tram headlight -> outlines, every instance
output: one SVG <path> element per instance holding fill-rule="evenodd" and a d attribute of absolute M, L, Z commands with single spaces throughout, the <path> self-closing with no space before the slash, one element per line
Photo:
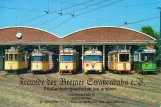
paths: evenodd
<path fill-rule="evenodd" d="M 86 67 L 90 66 L 88 65 L 90 64 L 86 64 Z"/>

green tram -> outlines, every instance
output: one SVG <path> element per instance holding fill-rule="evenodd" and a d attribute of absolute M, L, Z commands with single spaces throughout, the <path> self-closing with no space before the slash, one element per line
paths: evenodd
<path fill-rule="evenodd" d="M 154 49 L 141 49 L 139 50 L 134 52 L 134 68 L 135 72 L 140 73 L 146 74 L 149 73 L 155 73 L 155 74 L 157 73 L 156 66 L 155 54 L 156 50 Z"/>

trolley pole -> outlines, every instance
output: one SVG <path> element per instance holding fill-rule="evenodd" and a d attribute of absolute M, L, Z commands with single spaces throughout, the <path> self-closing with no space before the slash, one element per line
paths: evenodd
<path fill-rule="evenodd" d="M 160 60 L 161 58 L 161 7 L 156 8 L 160 10 L 160 36 L 159 40 L 160 44 Z"/>

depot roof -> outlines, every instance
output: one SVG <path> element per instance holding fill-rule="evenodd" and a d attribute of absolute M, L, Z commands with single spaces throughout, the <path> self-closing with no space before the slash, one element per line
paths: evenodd
<path fill-rule="evenodd" d="M 6 28 L 0 29 L 0 44 L 26 44 L 30 45 L 31 44 L 46 44 L 53 43 L 53 42 L 57 43 L 59 42 L 59 38 L 54 34 L 47 32 L 47 31 L 35 28 L 27 27 L 10 27 Z M 17 38 L 17 36 L 15 36 L 19 33 L 22 37 L 21 38 Z"/>
<path fill-rule="evenodd" d="M 157 43 L 155 42 L 156 40 L 155 39 L 148 35 L 131 29 L 116 27 L 97 27 L 89 28 L 77 31 L 67 35 L 62 38 L 59 37 L 52 33 L 40 29 L 28 27 L 7 27 L 9 28 L 4 28 L 0 29 L 0 43 L 1 45 L 16 44 L 25 44 L 29 45 L 36 44 L 36 45 L 40 44 L 41 45 L 45 44 L 58 45 L 82 45 L 87 44 L 96 45 L 100 44 L 104 45 L 121 44 L 142 44 Z M 23 36 L 19 38 L 18 38 L 17 35 Z"/>
<path fill-rule="evenodd" d="M 62 42 L 68 44 L 68 43 L 73 44 L 91 44 L 124 44 L 140 44 L 155 43 L 156 40 L 152 37 L 146 34 L 130 29 L 125 28 L 111 27 L 95 27 L 93 28 L 89 28 L 77 31 L 68 35 L 61 39 Z"/>

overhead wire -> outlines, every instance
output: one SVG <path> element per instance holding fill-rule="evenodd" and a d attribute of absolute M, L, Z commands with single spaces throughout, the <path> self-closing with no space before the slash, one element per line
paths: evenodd
<path fill-rule="evenodd" d="M 48 13 L 50 12 L 48 11 L 43 11 L 47 13 L 42 15 L 41 15 L 28 20 L 15 25 L 15 26 L 29 22 L 37 19 L 52 13 L 54 13 L 64 10 L 74 7 L 72 6 L 69 7 L 57 10 L 53 12 Z M 88 1 L 74 5 L 77 6 L 82 5 L 89 2 L 93 1 L 95 0 L 90 0 Z"/>
<path fill-rule="evenodd" d="M 35 12 L 46 12 L 46 10 L 45 11 L 41 11 L 41 10 L 34 10 L 34 9 L 25 9 L 26 8 L 6 7 L 6 6 L 0 6 L 0 8 L 5 8 L 5 9 L 12 9 L 12 10 L 22 10 L 22 11 L 35 11 Z M 89 0 L 90 1 L 84 2 L 84 3 L 77 4 L 76 6 L 82 5 L 88 2 L 94 1 L 94 0 Z M 64 8 L 62 10 L 69 9 L 69 8 L 72 8 L 72 6 Z M 49 0 L 48 0 L 48 11 L 49 11 Z M 53 12 L 56 12 L 61 10 L 57 10 Z M 61 1 L 62 3 L 67 3 L 67 2 L 63 2 Z M 73 3 L 70 3 L 73 4 Z M 56 0 L 55 1 L 56 1 Z M 58 0 L 57 0 L 58 1 Z"/>
<path fill-rule="evenodd" d="M 74 12 L 78 11 L 89 8 L 90 7 L 103 3 L 108 1 L 110 0 L 106 0 L 93 4 L 90 5 L 76 10 L 74 10 Z M 67 14 L 68 14 L 68 13 L 64 13 Z M 72 12 L 68 12 L 70 13 Z"/>
<path fill-rule="evenodd" d="M 136 15 L 146 13 L 157 11 L 158 10 L 143 10 L 145 11 L 134 13 L 130 12 L 130 15 Z"/>
<path fill-rule="evenodd" d="M 73 4 L 72 6 L 71 6 L 61 9 L 50 12 L 51 13 L 55 13 L 59 11 L 65 10 L 71 8 L 73 8 Z M 89 2 L 93 1 L 95 0 L 90 0 L 85 2 L 77 4 L 74 5 L 75 7 L 81 5 L 85 4 Z"/>
<path fill-rule="evenodd" d="M 16 25 L 19 25 L 24 23 L 26 23 L 30 21 L 34 20 L 44 16 L 48 14 L 45 14 L 31 19 L 23 22 Z M 28 11 L 39 11 L 39 12 L 45 12 L 45 11 L 39 11 L 39 10 L 19 9 L 19 8 L 12 8 L 12 9 L 19 9 L 19 10 L 28 10 Z M 131 6 L 125 6 L 127 8 L 127 7 L 131 7 L 131 6 L 141 6 L 141 5 L 147 5 L 150 4 L 150 3 L 146 3 L 147 4 L 131 5 Z M 74 6 L 78 6 L 93 1 L 93 0 L 88 1 L 87 2 L 81 3 Z M 44 22 L 40 25 L 44 24 L 56 18 L 53 18 L 46 22 Z M 82 16 L 87 18 L 91 18 L 91 19 L 98 19 L 99 20 L 98 18 L 92 18 L 92 17 Z M 72 8 L 73 6 L 71 6 L 67 8 L 63 8 L 63 9 L 61 9 L 61 10 L 65 10 L 65 9 Z M 74 10 L 74 11 L 78 11 L 86 8 L 82 8 L 77 10 Z M 48 0 L 48 11 L 49 11 L 49 0 Z M 155 3 L 161 3 L 161 2 L 155 2 L 155 3 L 151 3 L 151 4 L 155 4 Z M 96 4 L 93 4 L 91 6 L 93 6 L 96 5 Z M 97 3 L 97 6 L 98 4 L 102 3 L 101 1 L 100 3 Z M 105 5 L 103 5 L 103 8 Z M 57 11 L 60 11 L 60 10 L 57 10 Z M 53 13 L 53 12 L 50 12 L 50 13 Z M 104 2 L 104 1 L 103 2 Z M 88 6 L 89 7 L 89 6 Z M 56 12 L 56 11 L 55 12 Z M 84 14 L 84 13 L 83 13 Z M 78 15 L 77 15 L 78 16 Z"/>
<path fill-rule="evenodd" d="M 98 8 L 85 12 L 78 15 L 75 16 L 80 16 L 80 15 L 88 13 L 102 8 L 108 6 L 119 2 L 123 0 L 119 0 L 111 3 Z M 72 16 L 71 18 L 70 18 L 66 20 L 60 24 L 56 26 L 53 28 L 51 29 L 54 29 L 67 22 L 73 18 Z"/>
<path fill-rule="evenodd" d="M 160 17 L 152 17 L 154 18 L 150 18 L 136 21 L 132 22 L 127 22 L 127 20 L 126 18 L 126 22 L 122 22 L 125 23 L 123 25 L 119 25 L 119 27 L 124 26 L 126 26 L 132 24 L 139 23 L 145 21 L 152 20 Z M 147 5 L 151 5 L 154 4 L 161 3 L 161 2 L 153 2 L 151 3 L 138 4 L 132 5 L 121 6 L 113 5 L 111 6 L 122 7 L 126 8 L 135 7 Z M 147 10 L 142 12 L 131 14 L 129 16 L 140 14 L 145 13 L 150 11 L 148 11 Z M 150 10 L 153 11 L 155 10 Z M 127 12 L 125 13 L 127 14 Z M 127 15 L 125 16 L 127 17 Z M 131 12 L 130 11 L 130 13 L 131 13 Z M 156 26 L 155 25 L 155 27 L 156 27 Z"/>
<path fill-rule="evenodd" d="M 90 7 L 94 6 L 101 3 L 108 1 L 109 0 L 104 0 L 104 1 L 93 4 L 87 7 L 84 7 L 80 9 L 74 10 L 74 8 L 72 12 L 70 12 L 63 14 L 60 15 L 64 15 L 69 15 L 67 14 L 72 15 L 69 13 L 72 13 L 73 11 L 73 18 L 74 16 L 74 12 L 89 8 Z M 52 19 L 46 21 L 36 26 L 39 26 L 49 22 L 53 20 L 53 19 L 57 19 L 56 18 L 52 18 Z M 74 7 L 74 6 L 73 5 L 73 7 Z"/>
<path fill-rule="evenodd" d="M 119 5 L 113 5 L 111 6 L 120 7 L 134 7 L 146 5 L 150 5 L 154 4 L 161 3 L 161 2 L 152 2 L 150 3 L 138 4 L 126 6 L 121 5 L 123 6 Z M 71 2 L 66 2 L 59 0 L 52 0 L 54 1 L 66 3 L 70 4 L 74 4 Z M 102 5 L 96 5 L 99 6 L 104 6 Z M 89 4 L 84 4 L 87 5 L 91 5 Z"/>
<path fill-rule="evenodd" d="M 111 3 L 107 5 L 101 5 L 101 7 L 88 11 L 74 16 L 78 16 L 88 18 L 99 20 L 100 20 L 104 21 L 102 19 L 96 18 L 85 16 L 80 16 L 82 15 L 93 11 L 107 6 L 115 3 L 114 1 L 113 3 Z M 32 21 L 44 16 L 48 14 L 47 13 L 36 17 L 20 23 L 18 24 L 15 25 L 17 26 L 18 25 Z M 145 21 L 155 19 L 160 17 L 152 17 L 154 18 L 150 18 L 146 19 L 133 22 L 127 22 L 127 24 L 133 24 Z M 148 3 L 135 5 L 124 6 L 127 7 L 132 7 L 137 6 L 148 5 L 152 4 L 161 3 L 161 2 L 155 2 L 151 3 Z M 45 12 L 46 11 L 33 10 L 27 9 L 13 8 L 4 7 L 0 7 L 1 8 L 15 9 L 20 10 L 35 11 L 41 12 Z M 74 6 L 78 6 L 82 4 L 85 4 L 89 2 L 94 1 L 92 0 L 78 4 L 74 5 Z M 47 21 L 40 24 L 38 25 L 41 25 L 51 21 L 57 18 L 58 17 L 55 18 L 53 18 Z M 60 9 L 63 10 L 64 10 L 68 8 L 72 8 L 73 6 L 71 6 L 66 8 Z M 62 22 L 64 23 L 70 20 L 70 18 L 68 19 L 67 20 L 67 21 Z M 48 3 L 48 12 L 49 10 L 49 1 Z M 123 0 L 119 0 L 115 2 L 117 3 L 118 2 Z M 79 10 L 75 10 L 73 11 L 78 11 L 82 9 L 77 9 Z M 54 12 L 49 12 L 49 13 L 53 13 Z M 61 23 L 59 26 L 62 25 Z M 98 3 L 97 6 L 99 6 Z M 61 10 L 59 10 L 56 11 L 60 11 Z M 56 12 L 55 10 L 54 13 L 55 12 Z M 59 17 L 61 16 L 57 16 Z"/>
<path fill-rule="evenodd" d="M 9 9 L 17 10 L 30 11 L 41 12 L 45 12 L 47 11 L 38 10 L 30 9 L 20 8 L 12 7 L 0 6 L 0 8 L 4 8 Z M 124 7 L 133 7 L 146 5 L 150 5 L 154 4 L 161 3 L 161 2 L 152 2 L 152 3 L 138 4 L 134 5 L 124 6 L 113 5 L 111 6 Z M 78 4 L 76 5 L 84 5 L 82 4 L 88 5 L 92 5 L 90 4 L 85 4 L 88 2 L 93 1 L 95 0 L 91 0 L 84 3 Z M 75 3 L 64 2 L 59 0 L 55 0 L 53 1 L 58 1 L 64 3 L 73 4 Z M 72 7 L 72 6 L 68 7 L 63 9 L 73 8 Z M 102 5 L 96 5 L 99 6 L 104 6 Z M 61 10 L 57 10 L 55 11 L 59 11 Z M 48 2 L 48 4 L 49 4 L 49 3 Z"/>
<path fill-rule="evenodd" d="M 102 19 L 94 17 L 87 16 L 81 15 L 82 16 L 78 16 L 81 17 L 88 18 L 96 20 L 105 21 L 107 21 L 117 23 L 123 23 L 121 21 L 117 21 L 111 20 Z"/>
<path fill-rule="evenodd" d="M 33 18 L 26 21 L 24 21 L 15 25 L 16 26 L 29 22 L 35 20 L 44 16 L 48 14 L 47 13 L 42 15 L 41 15 Z"/>
<path fill-rule="evenodd" d="M 20 10 L 29 11 L 42 12 L 48 12 L 45 10 L 46 11 L 37 10 L 29 9 L 21 8 L 17 8 L 13 7 L 13 9 L 12 7 L 8 7 L 0 6 L 0 8 L 12 9 L 16 10 Z M 73 6 L 69 6 L 69 7 L 64 8 L 60 10 L 61 9 L 50 12 L 51 13 L 55 13 L 59 11 L 64 10 L 71 8 L 73 8 Z M 95 0 L 90 0 L 82 3 L 76 4 L 74 5 L 77 6 L 85 4 L 89 2 L 93 1 Z M 48 9 L 47 9 L 49 12 L 49 0 L 48 1 Z M 59 1 L 62 3 L 67 3 L 65 2 Z M 73 4 L 75 3 L 71 3 L 69 4 Z M 57 0 L 57 1 L 58 1 L 59 0 Z"/>
<path fill-rule="evenodd" d="M 53 1 L 65 3 L 69 4 L 73 4 L 75 3 L 69 2 L 67 2 L 59 0 L 51 0 Z"/>
<path fill-rule="evenodd" d="M 60 15 L 58 16 L 53 18 L 49 20 L 43 22 L 35 26 L 36 27 L 40 26 L 49 22 L 62 16 Z"/>
<path fill-rule="evenodd" d="M 160 3 L 161 3 L 161 2 L 154 2 L 150 3 L 141 4 L 131 5 L 127 5 L 129 6 L 125 5 L 127 6 L 123 5 L 122 6 L 120 5 L 113 5 L 111 6 L 120 7 L 125 7 L 123 8 L 128 7 L 136 7 L 140 6 L 149 5 Z"/>
<path fill-rule="evenodd" d="M 123 0 L 118 0 L 118 1 L 105 5 L 101 5 L 101 7 L 94 9 L 93 9 L 89 11 L 83 12 L 85 13 L 81 13 L 77 15 L 74 16 L 77 17 L 77 16 L 82 17 L 89 18 L 99 20 L 105 20 L 103 19 L 96 18 L 85 16 L 83 16 L 83 14 L 87 14 L 88 13 L 102 8 L 116 3 L 121 1 Z M 20 23 L 16 25 L 18 25 L 24 23 L 26 23 L 30 21 L 35 20 L 48 14 L 56 12 L 55 13 L 57 12 L 55 11 L 53 12 L 49 12 L 49 1 L 48 3 L 48 11 L 49 13 L 44 14 L 31 19 Z M 132 22 L 127 22 L 127 25 L 132 24 L 139 23 L 145 21 L 152 20 L 160 17 L 158 16 L 154 17 L 145 19 Z M 53 28 L 51 29 L 54 29 L 64 24 L 65 23 L 66 23 L 72 19 L 73 18 L 75 17 L 70 17 L 71 18 L 69 18 L 66 20 L 62 22 Z M 62 15 L 58 16 L 47 21 L 43 22 L 36 26 L 39 26 L 49 22 L 57 18 L 62 17 L 60 16 Z M 27 9 L 13 8 L 12 9 L 31 11 L 43 12 L 47 12 L 45 11 L 33 10 Z M 146 4 L 134 5 L 125 6 L 127 7 L 125 8 L 130 7 L 145 5 L 151 5 L 147 3 Z M 73 12 L 78 11 L 82 9 L 78 9 L 76 10 L 72 10 L 75 11 Z M 72 8 L 76 6 L 75 4 L 74 6 L 70 6 L 70 8 Z M 67 8 L 64 8 L 65 9 L 61 9 L 62 12 L 62 10 L 66 10 Z M 94 1 L 92 0 L 91 0 L 89 1 Z M 104 1 L 109 1 L 107 0 L 106 0 Z M 155 3 L 154 3 L 152 4 L 157 4 Z M 98 3 L 97 6 L 99 6 Z M 60 10 L 58 10 L 56 11 L 60 11 Z M 159 3 L 161 3 L 160 1 Z M 68 6 L 68 10 L 69 8 Z M 65 14 L 67 14 L 66 12 Z"/>
<path fill-rule="evenodd" d="M 153 5 L 151 4 L 161 3 L 161 2 L 153 2 L 151 3 L 147 3 L 141 4 L 131 5 L 127 6 L 129 8 L 130 7 L 134 7 L 146 5 Z M 125 7 L 126 7 L 126 6 L 125 6 Z"/>
<path fill-rule="evenodd" d="M 72 15 L 69 13 L 72 13 L 73 11 L 73 15 L 72 16 L 74 17 L 74 12 L 89 8 L 90 7 L 91 7 L 104 2 L 107 2 L 109 0 L 106 0 L 99 2 L 91 5 L 87 7 L 84 7 L 80 9 L 74 10 L 74 8 L 72 12 L 70 12 L 64 14 L 60 14 L 63 15 L 68 15 L 68 14 Z M 54 19 L 58 18 L 56 17 L 57 18 L 53 18 L 40 24 L 41 25 L 36 25 L 38 26 L 42 25 L 51 21 Z M 74 7 L 74 6 L 73 5 L 73 7 Z"/>
<path fill-rule="evenodd" d="M 15 8 L 10 7 L 0 6 L 0 8 L 4 8 L 9 9 L 16 10 L 29 11 L 42 12 L 46 12 L 44 11 L 39 10 L 27 9 L 21 8 L 17 8 L 13 7 Z"/>
<path fill-rule="evenodd" d="M 145 19 L 132 22 L 128 22 L 127 19 L 128 14 L 127 16 L 128 12 L 127 14 L 127 8 L 139 6 L 148 5 L 159 3 L 161 3 L 161 2 L 154 2 L 152 3 L 148 3 L 140 4 L 132 5 L 124 6 L 126 9 L 126 14 L 125 18 L 126 16 L 126 21 L 122 23 L 125 23 L 122 25 L 118 25 L 120 26 L 124 26 L 132 24 L 139 23 L 145 21 L 152 20 L 157 18 L 159 17 L 156 17 Z M 146 11 L 137 13 L 134 14 L 136 15 L 137 14 L 141 14 L 147 12 L 147 9 Z M 128 15 L 131 16 L 133 15 Z M 149 12 L 149 11 L 148 10 L 148 12 Z"/>
<path fill-rule="evenodd" d="M 120 27 L 126 25 L 138 23 L 145 21 L 147 21 L 155 19 L 160 18 L 160 16 L 158 16 L 154 17 L 145 19 L 132 22 L 128 22 L 125 24 L 118 26 Z"/>
<path fill-rule="evenodd" d="M 109 20 L 103 19 L 92 17 L 81 15 L 82 16 L 78 16 L 81 17 L 91 19 L 102 21 L 108 21 L 112 23 L 124 23 L 120 21 Z M 40 26 L 49 22 L 57 18 L 61 17 L 61 15 L 58 16 L 51 19 L 41 23 L 35 26 L 36 27 Z"/>
<path fill-rule="evenodd" d="M 65 23 L 66 23 L 74 17 L 71 17 L 66 20 L 62 22 L 56 26 L 50 29 L 51 30 L 52 30 L 64 24 Z"/>
<path fill-rule="evenodd" d="M 128 23 L 129 24 L 133 24 L 145 21 L 152 20 L 160 17 L 161 16 L 157 16 L 155 17 L 154 17 L 146 19 L 141 20 Z"/>
<path fill-rule="evenodd" d="M 86 12 L 76 15 L 76 16 L 80 16 L 81 15 L 86 14 L 93 11 L 106 7 L 119 2 L 123 0 L 119 0 L 114 2 L 113 2 L 103 6 L 96 8 Z"/>

